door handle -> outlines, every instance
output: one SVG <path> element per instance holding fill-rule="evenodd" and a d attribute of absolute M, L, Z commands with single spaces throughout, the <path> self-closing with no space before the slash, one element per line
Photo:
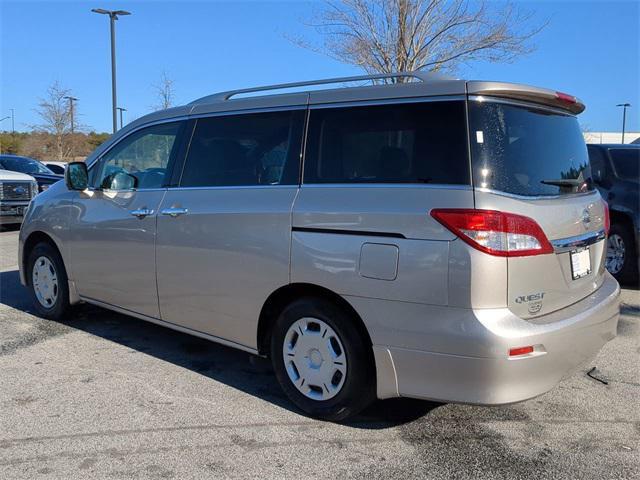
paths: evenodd
<path fill-rule="evenodd" d="M 161 214 L 164 215 L 168 215 L 175 218 L 176 217 L 180 215 L 183 215 L 188 213 L 188 209 L 186 208 L 168 208 L 161 210 Z"/>
<path fill-rule="evenodd" d="M 131 215 L 141 219 L 147 216 L 152 215 L 153 215 L 154 211 L 154 210 L 146 208 L 139 208 L 141 209 L 136 209 L 129 212 Z"/>

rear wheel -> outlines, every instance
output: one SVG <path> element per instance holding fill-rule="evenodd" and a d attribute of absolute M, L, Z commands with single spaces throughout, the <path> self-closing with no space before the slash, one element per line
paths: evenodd
<path fill-rule="evenodd" d="M 638 284 L 638 261 L 635 249 L 635 242 L 631 231 L 626 225 L 617 223 L 612 225 L 607 241 L 606 269 L 621 283 Z"/>
<path fill-rule="evenodd" d="M 287 306 L 276 321 L 271 340 L 271 357 L 278 381 L 289 398 L 306 413 L 314 417 L 332 421 L 342 421 L 358 413 L 373 401 L 375 384 L 369 352 L 369 347 L 356 327 L 350 315 L 329 301 L 315 298 L 305 298 L 296 301 Z"/>
<path fill-rule="evenodd" d="M 69 296 L 67 276 L 62 259 L 57 249 L 47 243 L 38 243 L 28 255 L 27 270 L 29 288 L 35 309 L 40 316 L 59 321 L 69 309 Z"/>

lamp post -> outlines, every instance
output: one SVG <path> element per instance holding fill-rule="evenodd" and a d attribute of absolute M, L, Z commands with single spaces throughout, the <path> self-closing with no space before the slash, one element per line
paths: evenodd
<path fill-rule="evenodd" d="M 16 134 L 15 133 L 14 115 L 14 113 L 15 113 L 13 108 L 10 109 L 11 113 L 11 119 L 12 131 L 12 135 Z"/>
<path fill-rule="evenodd" d="M 73 102 L 78 100 L 77 98 L 70 96 L 63 97 L 69 101 L 70 119 L 70 126 L 71 134 L 75 133 L 74 132 L 74 106 Z"/>
<path fill-rule="evenodd" d="M 123 112 L 127 111 L 125 108 L 121 107 L 117 107 L 118 112 L 119 110 L 120 118 L 120 128 L 124 127 L 123 126 Z"/>
<path fill-rule="evenodd" d="M 623 107 L 623 113 L 622 134 L 622 144 L 624 144 L 624 140 L 626 123 L 626 109 L 632 105 L 629 103 L 622 103 L 615 106 L 619 107 Z"/>
<path fill-rule="evenodd" d="M 111 55 L 112 85 L 112 121 L 113 133 L 117 132 L 117 111 L 116 113 L 117 106 L 116 83 L 116 69 L 115 46 L 115 21 L 118 20 L 118 16 L 130 15 L 130 12 L 122 10 L 118 10 L 92 9 L 92 12 L 100 14 L 104 14 L 109 16 L 110 20 Z"/>

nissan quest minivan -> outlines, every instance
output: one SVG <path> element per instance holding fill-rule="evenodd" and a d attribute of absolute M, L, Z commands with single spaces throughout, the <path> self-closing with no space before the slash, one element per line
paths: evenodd
<path fill-rule="evenodd" d="M 70 163 L 62 181 L 32 200 L 20 233 L 19 263 L 22 283 L 29 288 L 39 315 L 60 320 L 75 303 L 86 302 L 270 358 L 278 380 L 291 401 L 310 416 L 337 421 L 353 416 L 376 398 L 402 397 L 490 405 L 522 401 L 544 393 L 590 358 L 615 335 L 619 314 L 619 286 L 605 268 L 608 209 L 592 183 L 587 151 L 576 117 L 585 106 L 573 96 L 541 88 L 497 82 L 453 80 L 420 72 L 325 80 L 225 92 L 144 117 L 123 128 L 82 163 Z"/>

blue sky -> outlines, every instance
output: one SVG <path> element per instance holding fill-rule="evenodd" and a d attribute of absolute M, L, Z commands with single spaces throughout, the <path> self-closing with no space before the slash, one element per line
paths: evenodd
<path fill-rule="evenodd" d="M 313 11 L 314 2 L 116 1 L 0 1 L 0 118 L 10 114 L 9 108 L 15 108 L 17 131 L 39 122 L 34 110 L 50 84 L 57 80 L 79 98 L 80 122 L 98 131 L 111 131 L 111 109 L 108 18 L 90 12 L 91 8 L 126 9 L 134 14 L 117 21 L 118 75 L 119 104 L 127 108 L 125 123 L 148 112 L 156 101 L 152 85 L 157 84 L 163 71 L 174 80 L 177 100 L 181 104 L 217 91 L 266 84 L 360 73 L 357 69 L 295 46 L 284 36 L 307 33 L 313 41 L 315 35 L 300 22 Z M 549 24 L 535 40 L 537 51 L 510 64 L 475 63 L 458 72 L 459 77 L 520 82 L 552 88 L 579 96 L 588 106 L 580 119 L 591 131 L 620 131 L 621 111 L 614 106 L 624 101 L 634 105 L 628 112 L 627 130 L 640 131 L 640 4 L 637 0 L 615 1 L 546 1 L 518 2 L 540 19 L 549 19 Z M 0 129 L 10 129 L 10 121 L 4 120 Z"/>

